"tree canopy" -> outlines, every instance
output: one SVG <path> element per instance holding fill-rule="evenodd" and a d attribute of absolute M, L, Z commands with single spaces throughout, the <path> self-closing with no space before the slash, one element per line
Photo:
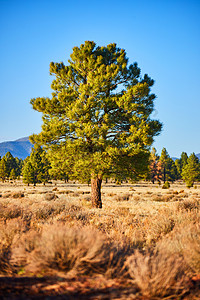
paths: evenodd
<path fill-rule="evenodd" d="M 200 164 L 198 159 L 194 153 L 193 153 L 188 157 L 187 162 L 183 167 L 182 172 L 182 177 L 188 187 L 192 187 L 195 181 L 200 181 Z"/>
<path fill-rule="evenodd" d="M 162 125 L 158 120 L 151 119 L 151 114 L 154 109 L 154 101 L 156 96 L 150 92 L 154 82 L 146 73 L 142 78 L 140 67 L 135 63 L 129 65 L 125 50 L 117 47 L 115 43 L 102 47 L 98 46 L 92 41 L 87 41 L 79 47 L 74 47 L 67 66 L 63 63 L 50 62 L 50 74 L 55 76 L 51 86 L 53 90 L 51 98 L 44 97 L 31 99 L 31 103 L 34 109 L 43 113 L 43 122 L 41 134 L 31 136 L 31 141 L 45 146 L 49 153 L 56 152 L 65 159 L 64 169 L 69 168 L 72 177 L 87 181 L 90 177 L 92 186 L 92 202 L 95 207 L 102 207 L 100 189 L 103 176 L 111 176 L 115 174 L 128 178 L 136 179 L 147 171 L 149 155 L 149 149 L 154 137 L 160 133 Z M 59 161 L 59 156 L 49 155 Z"/>

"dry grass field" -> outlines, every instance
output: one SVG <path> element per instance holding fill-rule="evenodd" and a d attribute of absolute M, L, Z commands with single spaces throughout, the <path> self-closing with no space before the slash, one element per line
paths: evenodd
<path fill-rule="evenodd" d="M 134 184 L 124 184 L 104 183 L 102 187 L 102 195 L 103 209 L 97 209 L 91 208 L 90 197 L 90 186 L 76 183 L 55 182 L 45 185 L 25 186 L 21 181 L 10 183 L 0 183 L 0 298 L 5 299 L 63 299 L 183 299 L 200 299 L 200 184 L 188 190 L 182 182 L 171 184 L 170 189 L 162 189 L 160 185 L 143 182 Z"/>

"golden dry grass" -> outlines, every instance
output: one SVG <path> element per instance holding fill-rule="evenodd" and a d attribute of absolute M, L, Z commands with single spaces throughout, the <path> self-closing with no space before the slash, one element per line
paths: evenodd
<path fill-rule="evenodd" d="M 128 184 L 116 185 L 112 183 L 103 184 L 102 191 L 103 209 L 95 209 L 91 207 L 90 196 L 90 186 L 81 184 L 56 182 L 52 184 L 33 186 L 26 186 L 19 181 L 13 184 L 6 182 L 0 184 L 0 271 L 1 275 L 24 276 L 41 276 L 58 273 L 66 274 L 87 275 L 91 278 L 100 274 L 107 280 L 126 280 L 126 285 L 134 289 L 135 293 L 132 299 L 141 299 L 138 297 L 146 297 L 150 299 L 174 299 L 179 296 L 186 299 L 195 299 L 198 287 L 193 283 L 192 278 L 200 275 L 200 187 L 188 189 L 181 183 L 172 184 L 170 189 L 163 189 L 159 186 L 144 182 L 135 184 Z"/>

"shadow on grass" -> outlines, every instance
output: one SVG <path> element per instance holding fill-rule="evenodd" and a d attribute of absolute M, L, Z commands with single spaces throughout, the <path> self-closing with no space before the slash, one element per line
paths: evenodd
<path fill-rule="evenodd" d="M 126 284 L 125 282 L 121 284 L 118 282 L 114 283 L 112 279 L 112 285 L 108 281 L 108 286 L 105 286 L 105 281 L 102 285 L 98 282 L 95 286 L 95 281 L 99 279 L 91 279 L 88 281 L 85 277 L 68 279 L 60 277 L 49 277 L 40 277 L 42 278 L 34 277 L 0 277 L 0 299 L 10 299 L 14 300 L 29 299 L 65 299 L 69 300 L 76 299 L 112 299 L 121 298 L 126 299 L 130 295 L 134 295 L 139 291 L 132 286 Z M 136 298 L 139 299 L 145 299 L 143 298 Z"/>

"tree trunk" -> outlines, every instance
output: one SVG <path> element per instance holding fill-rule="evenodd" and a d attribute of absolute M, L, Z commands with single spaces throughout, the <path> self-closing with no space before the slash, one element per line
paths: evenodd
<path fill-rule="evenodd" d="M 102 179 L 98 178 L 91 178 L 91 196 L 92 206 L 96 208 L 102 208 L 101 193 L 101 189 Z"/>
<path fill-rule="evenodd" d="M 164 184 L 166 180 L 166 171 L 164 166 Z"/>

